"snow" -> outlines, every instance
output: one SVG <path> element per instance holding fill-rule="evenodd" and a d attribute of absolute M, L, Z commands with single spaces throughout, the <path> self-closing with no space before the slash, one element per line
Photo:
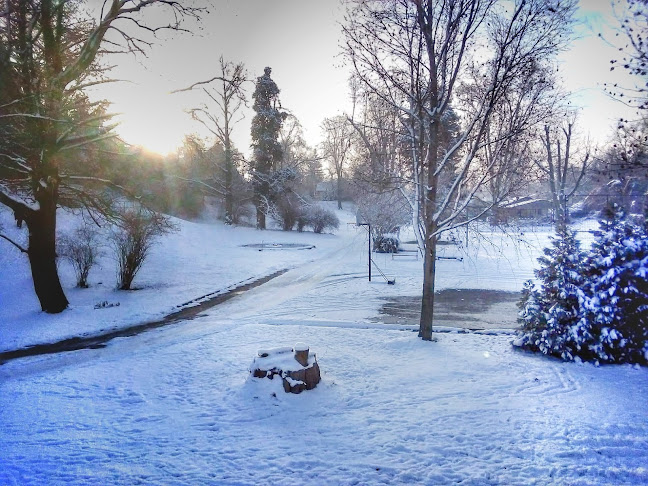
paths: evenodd
<path fill-rule="evenodd" d="M 288 347 L 281 347 L 268 350 L 262 350 L 258 351 L 257 355 L 254 359 L 252 364 L 249 369 L 251 370 L 258 369 L 267 371 L 275 369 L 285 371 L 294 371 L 305 368 L 295 358 L 294 352 L 299 350 Z M 312 351 L 308 353 L 309 363 L 308 367 L 312 367 L 316 360 L 316 353 Z"/>
<path fill-rule="evenodd" d="M 316 245 L 312 250 L 259 251 L 242 245 L 285 240 L 285 233 L 278 231 L 261 232 L 250 228 L 228 228 L 221 223 L 200 224 L 174 219 L 181 229 L 179 233 L 167 236 L 163 244 L 155 245 L 134 282 L 135 291 L 116 291 L 116 262 L 112 260 L 110 248 L 105 248 L 100 268 L 92 268 L 89 278 L 90 289 L 76 289 L 73 271 L 65 261 L 59 264 L 62 282 L 71 305 L 69 310 L 60 315 L 43 315 L 32 288 L 29 266 L 25 256 L 4 242 L 0 248 L 0 268 L 4 269 L 0 286 L 0 351 L 82 335 L 89 335 L 160 318 L 173 311 L 180 305 L 209 294 L 222 293 L 240 284 L 322 257 L 337 248 L 338 240 L 332 235 L 315 235 L 311 233 L 296 233 L 290 237 L 292 243 Z M 26 230 L 16 230 L 11 213 L 3 210 L 0 214 L 0 220 L 6 231 L 18 241 L 26 241 Z M 59 232 L 69 231 L 78 225 L 78 219 L 60 211 Z M 94 308 L 103 302 L 120 306 Z M 22 299 L 16 299 L 16 294 L 22 295 Z"/>
<path fill-rule="evenodd" d="M 451 327 L 435 334 L 437 342 L 422 342 L 410 326 L 380 324 L 374 319 L 384 298 L 417 295 L 421 285 L 421 261 L 373 256 L 380 269 L 397 277 L 396 285 L 366 280 L 366 230 L 345 224 L 354 220 L 353 212 L 337 212 L 342 223 L 336 235 L 284 233 L 178 221 L 182 232 L 166 237 L 154 250 L 135 282 L 137 292 L 114 291 L 114 264 L 106 254 L 99 269 L 90 273 L 91 289 L 73 290 L 74 277 L 65 263 L 61 264 L 62 281 L 73 308 L 55 317 L 38 312 L 25 259 L 12 245 L 0 243 L 0 347 L 4 350 L 159 318 L 183 303 L 289 267 L 288 272 L 200 314 L 196 318 L 131 337 L 114 339 L 106 347 L 8 361 L 0 367 L 0 484 L 105 484 L 242 485 L 265 484 L 394 484 L 547 485 L 648 484 L 648 369 L 629 366 L 596 366 L 586 363 L 568 363 L 513 350 L 510 331 L 459 332 Z M 548 239 L 549 227 L 525 232 L 530 245 L 519 245 L 498 231 L 470 241 L 463 261 L 439 260 L 438 288 L 521 290 Z M 316 352 L 323 379 L 315 389 L 296 395 L 283 393 L 280 380 L 250 379 L 248 368 L 258 351 L 289 348 L 302 341 Z M 240 245 L 266 242 L 313 244 L 314 250 L 260 252 Z M 22 237 L 12 226 L 11 214 L 0 210 L 0 220 L 15 239 Z M 61 229 L 74 227 L 76 219 L 63 215 Z M 120 306 L 94 310 L 94 304 L 120 302 Z M 445 247 L 447 257 L 458 251 L 456 247 Z"/>
<path fill-rule="evenodd" d="M 297 351 L 307 351 L 309 350 L 309 346 L 307 344 L 299 342 L 301 343 L 295 343 L 294 350 Z"/>

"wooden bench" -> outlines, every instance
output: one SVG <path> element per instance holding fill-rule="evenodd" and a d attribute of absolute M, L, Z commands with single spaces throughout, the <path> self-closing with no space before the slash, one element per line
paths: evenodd
<path fill-rule="evenodd" d="M 419 254 L 418 250 L 402 250 L 396 253 L 392 253 L 392 260 L 396 258 L 397 257 L 409 257 L 409 258 L 413 257 L 417 260 L 418 260 Z"/>

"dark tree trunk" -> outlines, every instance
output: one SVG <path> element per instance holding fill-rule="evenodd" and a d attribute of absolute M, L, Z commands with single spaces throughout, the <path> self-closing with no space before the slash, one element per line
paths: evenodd
<path fill-rule="evenodd" d="M 262 197 L 259 195 L 256 202 L 256 217 L 257 221 L 256 225 L 257 229 L 266 230 L 266 215 L 262 208 Z"/>
<path fill-rule="evenodd" d="M 436 256 L 436 236 L 429 238 L 426 244 L 424 263 L 424 269 L 423 288 L 420 320 L 419 335 L 423 340 L 432 341 L 434 308 L 435 286 Z"/>
<path fill-rule="evenodd" d="M 430 124 L 430 137 L 429 146 L 425 168 L 423 172 L 426 176 L 426 187 L 423 200 L 423 216 L 425 223 L 425 246 L 424 269 L 422 298 L 419 335 L 423 340 L 431 341 L 433 332 L 434 303 L 437 237 L 436 233 L 438 226 L 435 218 L 438 177 L 435 173 L 439 148 L 439 138 L 440 116 L 437 114 Z"/>
<path fill-rule="evenodd" d="M 233 181 L 233 160 L 231 148 L 226 147 L 225 154 L 225 223 L 230 224 L 234 223 L 233 210 L 233 189 L 232 185 Z"/>
<path fill-rule="evenodd" d="M 59 279 L 56 261 L 56 245 L 55 241 L 56 225 L 56 204 L 50 204 L 45 205 L 41 203 L 40 209 L 34 212 L 27 221 L 29 232 L 29 241 L 28 254 L 35 291 L 39 300 L 43 311 L 49 313 L 60 313 L 68 307 L 68 301 L 64 293 Z"/>
<path fill-rule="evenodd" d="M 340 174 L 338 174 L 337 181 L 337 195 L 338 209 L 341 210 L 342 208 L 342 200 L 341 202 L 342 196 L 342 178 Z"/>
<path fill-rule="evenodd" d="M 270 194 L 270 186 L 268 182 L 270 170 L 262 171 L 259 171 L 261 180 L 255 185 L 254 201 L 256 208 L 257 229 L 266 230 L 266 210 Z"/>

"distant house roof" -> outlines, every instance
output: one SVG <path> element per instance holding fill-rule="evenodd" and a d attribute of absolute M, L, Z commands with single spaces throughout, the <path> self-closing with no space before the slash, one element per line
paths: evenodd
<path fill-rule="evenodd" d="M 504 207 L 511 208 L 517 208 L 523 206 L 530 206 L 536 204 L 540 205 L 541 204 L 551 204 L 551 202 L 546 199 L 528 199 L 525 201 L 520 201 L 509 204 L 508 204 Z"/>
<path fill-rule="evenodd" d="M 533 206 L 550 205 L 551 203 L 549 200 L 540 198 L 530 198 L 526 197 L 513 201 L 505 202 L 499 206 L 502 208 L 520 208 L 526 206 Z"/>

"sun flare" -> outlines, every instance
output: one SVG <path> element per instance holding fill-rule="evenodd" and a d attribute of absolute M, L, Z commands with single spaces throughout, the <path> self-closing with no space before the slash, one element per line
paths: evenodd
<path fill-rule="evenodd" d="M 185 112 L 180 100 L 166 92 L 159 89 L 147 89 L 137 86 L 120 93 L 111 107 L 111 111 L 118 113 L 116 120 L 120 123 L 115 130 L 123 140 L 130 144 L 142 147 L 150 151 L 165 155 L 176 151 L 182 144 L 183 137 L 190 131 L 190 117 Z"/>

